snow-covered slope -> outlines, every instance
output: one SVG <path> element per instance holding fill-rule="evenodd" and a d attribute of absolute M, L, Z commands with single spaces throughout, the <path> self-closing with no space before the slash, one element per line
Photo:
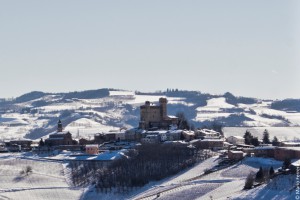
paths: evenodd
<path fill-rule="evenodd" d="M 253 190 L 245 191 L 243 189 L 247 175 L 252 171 L 257 172 L 260 166 L 268 169 L 272 166 L 276 169 L 281 166 L 281 162 L 272 159 L 251 157 L 252 158 L 245 158 L 243 161 L 221 170 L 204 176 L 198 176 L 204 173 L 205 170 L 211 168 L 217 164 L 219 160 L 218 157 L 212 157 L 188 170 L 187 171 L 161 182 L 158 182 L 150 188 L 146 186 L 140 190 L 140 193 L 133 195 L 130 199 L 154 199 L 159 192 L 160 196 L 159 199 L 170 200 L 184 199 L 189 200 L 198 199 L 196 200 L 209 199 L 223 200 L 232 199 L 257 199 L 258 195 L 268 195 L 268 199 L 278 199 L 276 192 L 280 192 L 280 187 L 269 194 L 266 188 L 271 187 L 265 185 Z M 287 188 L 293 187 L 293 183 L 288 181 L 289 177 L 283 177 Z M 290 195 L 286 192 L 281 192 L 281 199 L 288 199 Z"/>
<path fill-rule="evenodd" d="M 225 126 L 232 126 L 237 127 L 244 126 L 275 127 L 300 126 L 300 112 L 292 112 L 288 110 L 276 110 L 271 108 L 272 101 L 268 100 L 260 100 L 248 98 L 238 98 L 229 93 L 222 95 L 211 95 L 193 91 L 180 91 L 153 93 L 137 93 L 130 91 L 112 90 L 108 91 L 101 90 L 67 93 L 52 94 L 37 92 L 30 93 L 22 96 L 13 101 L 0 103 L 0 139 L 16 139 L 24 137 L 34 139 L 44 136 L 56 130 L 56 124 L 59 118 L 63 121 L 65 129 L 70 131 L 74 136 L 79 134 L 81 136 L 88 137 L 94 133 L 105 132 L 113 129 L 118 130 L 121 128 L 129 128 L 138 126 L 139 118 L 139 108 L 146 100 L 157 104 L 160 97 L 164 97 L 168 99 L 168 115 L 175 115 L 179 112 L 184 112 L 188 120 L 197 127 L 210 124 L 214 121 L 221 123 Z"/>
<path fill-rule="evenodd" d="M 37 200 L 50 200 L 75 199 L 79 199 L 83 191 L 81 189 L 75 188 L 68 184 L 64 172 L 64 168 L 62 164 L 54 162 L 33 160 L 27 159 L 20 157 L 20 154 L 0 154 L 0 199 L 7 199 L 22 200 L 26 199 Z M 28 166 L 32 167 L 32 172 L 27 175 L 19 173 L 23 170 Z"/>

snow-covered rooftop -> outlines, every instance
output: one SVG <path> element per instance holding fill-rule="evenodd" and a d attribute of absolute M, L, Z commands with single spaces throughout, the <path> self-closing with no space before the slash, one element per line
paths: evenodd
<path fill-rule="evenodd" d="M 227 138 L 232 137 L 238 139 L 245 139 L 241 136 L 230 136 Z"/>
<path fill-rule="evenodd" d="M 256 147 L 253 149 L 260 150 L 271 150 L 277 148 L 274 146 L 262 146 L 260 147 Z"/>
<path fill-rule="evenodd" d="M 293 166 L 300 167 L 300 159 L 297 160 L 291 163 Z"/>
<path fill-rule="evenodd" d="M 179 118 L 173 115 L 168 115 L 168 118 L 175 119 Z"/>
<path fill-rule="evenodd" d="M 223 142 L 225 140 L 221 139 L 216 139 L 211 138 L 207 139 L 203 139 L 202 141 L 218 141 Z"/>
<path fill-rule="evenodd" d="M 277 148 L 287 149 L 291 150 L 300 151 L 300 147 L 279 147 Z"/>
<path fill-rule="evenodd" d="M 93 148 L 98 148 L 99 146 L 95 144 L 87 144 L 86 147 Z"/>
<path fill-rule="evenodd" d="M 232 150 L 229 152 L 236 154 L 243 154 L 243 151 L 232 151 Z"/>
<path fill-rule="evenodd" d="M 195 132 L 193 131 L 183 131 L 184 134 L 189 135 L 195 135 Z"/>

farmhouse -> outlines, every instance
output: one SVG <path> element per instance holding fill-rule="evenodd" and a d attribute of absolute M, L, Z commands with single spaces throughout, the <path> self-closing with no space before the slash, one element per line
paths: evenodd
<path fill-rule="evenodd" d="M 239 160 L 243 158 L 244 154 L 242 151 L 230 151 L 232 150 L 228 151 L 228 158 L 232 160 Z"/>

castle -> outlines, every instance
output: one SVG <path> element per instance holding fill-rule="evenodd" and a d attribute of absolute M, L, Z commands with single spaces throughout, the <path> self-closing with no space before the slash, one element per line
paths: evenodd
<path fill-rule="evenodd" d="M 167 99 L 165 98 L 160 98 L 159 101 L 159 105 L 151 105 L 149 101 L 145 101 L 145 105 L 140 106 L 140 119 L 139 128 L 147 130 L 156 128 L 159 129 L 169 129 L 171 125 L 177 125 L 178 123 L 178 118 L 174 116 L 171 116 L 167 115 Z"/>

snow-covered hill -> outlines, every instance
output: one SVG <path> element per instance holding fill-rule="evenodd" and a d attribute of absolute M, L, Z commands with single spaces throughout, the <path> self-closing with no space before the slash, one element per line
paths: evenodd
<path fill-rule="evenodd" d="M 249 190 L 243 190 L 245 183 L 245 179 L 250 172 L 257 172 L 260 167 L 268 170 L 272 165 L 275 170 L 282 166 L 282 162 L 273 159 L 267 158 L 248 157 L 237 163 L 224 169 L 205 175 L 203 175 L 206 170 L 217 166 L 221 159 L 215 156 L 195 165 L 195 166 L 178 174 L 160 181 L 150 183 L 127 194 L 101 193 L 97 193 L 95 189 L 91 188 L 83 194 L 83 199 L 96 199 L 101 197 L 101 199 L 122 199 L 139 200 L 154 199 L 175 200 L 179 200 L 183 199 L 190 200 L 215 199 L 217 200 L 240 199 L 262 199 L 262 198 L 270 200 L 285 199 L 290 199 L 295 196 L 296 191 L 294 187 L 296 183 L 296 179 L 295 176 L 289 175 L 276 177 L 267 184 L 264 184 L 256 188 Z M 157 198 L 157 194 L 159 194 L 159 198 Z"/>
<path fill-rule="evenodd" d="M 65 129 L 71 131 L 73 136 L 88 137 L 95 133 L 123 128 L 137 127 L 139 120 L 139 108 L 146 100 L 156 104 L 161 96 L 168 98 L 168 114 L 175 115 L 179 112 L 184 112 L 189 121 L 197 127 L 210 124 L 214 121 L 221 123 L 225 126 L 236 127 L 288 127 L 300 126 L 300 112 L 290 110 L 297 107 L 294 102 L 293 107 L 289 108 L 287 102 L 275 102 L 268 100 L 260 100 L 253 98 L 236 97 L 229 93 L 222 95 L 213 95 L 192 91 L 172 91 L 152 93 L 145 93 L 108 89 L 102 89 L 81 92 L 61 93 L 52 93 L 34 92 L 23 95 L 12 101 L 0 102 L 0 139 L 25 138 L 37 139 L 55 131 L 57 120 L 60 118 L 63 122 Z"/>
<path fill-rule="evenodd" d="M 68 184 L 68 177 L 66 174 L 67 170 L 62 163 L 55 162 L 44 160 L 34 160 L 23 156 L 23 155 L 15 153 L 13 154 L 9 153 L 0 155 L 0 177 L 1 175 L 0 184 L 0 199 L 7 199 L 22 200 L 26 199 L 37 200 L 51 200 L 74 199 L 79 199 L 81 195 L 83 190 L 79 188 L 72 187 L 72 185 Z M 19 173 L 28 166 L 32 167 L 32 172 L 27 175 Z"/>

